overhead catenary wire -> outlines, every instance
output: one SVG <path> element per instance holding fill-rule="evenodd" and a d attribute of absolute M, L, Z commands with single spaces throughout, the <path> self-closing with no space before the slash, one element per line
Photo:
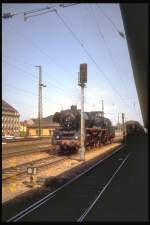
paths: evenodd
<path fill-rule="evenodd" d="M 43 48 L 42 50 L 40 46 L 39 48 L 39 45 L 32 40 L 26 37 L 20 30 L 9 24 L 9 26 L 25 39 L 27 41 L 38 50 L 47 57 L 57 66 L 62 70 L 63 69 L 66 73 L 66 70 L 64 66 L 60 65 L 60 64 L 55 62 L 55 60 L 44 51 L 43 52 Z M 64 92 L 66 92 L 64 93 L 69 92 L 69 95 L 74 96 L 75 100 L 77 98 L 76 96 L 72 94 L 72 91 L 71 93 L 65 89 Z M 62 87 L 59 89 L 63 89 Z M 58 83 L 60 84 L 59 81 Z"/>
<path fill-rule="evenodd" d="M 83 45 L 83 47 L 84 47 L 84 46 Z"/>
<path fill-rule="evenodd" d="M 10 27 L 18 34 L 26 41 L 31 44 L 35 49 L 36 47 L 36 50 L 38 50 L 44 55 L 48 58 L 49 58 L 51 62 L 54 62 L 52 63 L 56 65 L 55 66 L 60 68 L 60 70 L 63 70 L 67 75 L 68 73 L 65 67 L 64 66 L 59 64 L 58 62 L 56 63 L 54 59 L 41 48 L 35 41 L 31 40 L 31 38 L 29 38 L 25 35 L 24 34 L 24 33 L 17 28 L 15 27 L 11 24 L 9 24 L 9 28 Z"/>
<path fill-rule="evenodd" d="M 25 15 L 32 13 L 39 12 L 39 11 L 48 10 L 52 8 L 52 6 L 46 6 L 46 7 L 34 10 L 30 10 L 23 12 L 21 12 Z"/>
<path fill-rule="evenodd" d="M 71 93 L 72 92 L 67 91 L 61 87 L 51 82 L 45 80 L 46 83 L 50 84 L 50 85 L 55 87 L 58 88 L 64 92 L 69 95 L 76 96 Z M 15 67 L 23 72 L 28 74 L 34 77 L 36 76 L 32 74 L 17 66 L 11 63 L 4 59 L 2 60 L 7 64 Z M 31 66 L 33 67 L 35 66 L 26 62 L 23 62 L 23 63 Z"/>
<path fill-rule="evenodd" d="M 46 80 L 44 81 L 47 85 L 48 83 L 51 87 L 52 86 L 56 88 L 57 88 L 61 89 L 56 91 L 62 91 L 66 94 L 70 96 L 71 95 L 73 99 L 76 99 L 75 102 L 77 99 L 76 95 L 72 93 L 72 91 L 67 90 L 59 86 L 57 82 L 57 84 L 53 82 L 54 83 L 51 82 L 50 84 L 50 82 Z M 34 65 L 27 62 L 26 61 L 18 60 L 18 58 L 12 57 L 14 58 L 8 57 L 3 57 L 3 61 L 8 64 L 11 64 L 13 67 L 13 64 L 7 61 L 5 58 L 16 60 L 14 61 L 20 63 L 21 61 L 21 63 L 32 67 L 33 69 Z M 49 74 L 51 78 L 52 75 L 53 74 Z M 49 86 L 48 87 L 49 89 Z"/>
<path fill-rule="evenodd" d="M 32 113 L 30 110 L 30 114 L 32 114 L 30 118 L 36 118 L 36 115 L 33 114 L 36 114 L 32 104 L 24 103 L 21 102 L 23 101 L 17 101 L 13 99 L 13 100 L 6 97 L 5 98 L 5 99 L 7 102 L 11 102 L 11 104 L 14 103 L 14 104 L 17 103 L 18 105 L 18 102 L 20 106 L 21 104 L 21 108 L 22 107 L 26 106 L 25 107 L 27 106 L 31 108 L 29 109 L 33 109 Z M 49 109 L 44 107 L 43 109 L 46 110 L 44 109 L 48 109 L 49 111 Z M 28 112 L 29 114 L 29 111 Z"/>
<path fill-rule="evenodd" d="M 97 69 L 103 73 L 103 75 L 109 84 L 112 86 L 112 85 L 111 81 L 110 81 L 102 70 L 90 54 L 78 37 L 76 36 L 72 30 L 68 25 L 58 13 L 57 10 L 55 11 L 57 15 L 59 18 L 71 33 L 76 40 L 81 46 L 85 52 L 95 65 L 96 65 Z M 126 103 L 118 91 L 114 86 L 113 88 L 120 97 L 125 103 L 126 105 Z M 33 42 L 31 43 L 34 44 L 37 48 L 37 44 L 36 46 L 35 43 L 29 39 L 26 40 Z M 45 54 L 42 49 L 38 47 L 42 53 L 43 52 Z M 20 34 L 24 36 L 22 33 L 22 32 L 19 31 Z M 46 54 L 48 57 L 50 56 Z"/>
<path fill-rule="evenodd" d="M 43 96 L 44 102 L 46 99 L 46 102 L 52 102 L 56 104 L 59 104 L 60 106 L 61 102 L 60 102 L 55 99 L 50 98 L 45 96 Z M 28 92 L 24 90 L 19 89 L 21 90 L 20 91 L 24 92 L 29 93 L 37 97 L 37 94 L 36 93 L 32 94 L 34 93 L 28 91 Z M 20 90 L 16 87 L 14 87 L 14 88 Z M 51 89 L 48 85 L 47 87 Z"/>
<path fill-rule="evenodd" d="M 24 20 L 27 20 L 28 18 L 37 16 L 42 15 L 47 13 L 54 12 L 56 10 L 54 9 L 50 9 L 52 10 L 48 10 L 44 12 L 38 13 L 34 15 L 29 16 L 25 16 L 25 12 L 24 15 Z"/>
<path fill-rule="evenodd" d="M 122 78 L 119 74 L 119 72 L 116 65 L 114 60 L 110 49 L 103 34 L 99 24 L 96 18 L 96 16 L 94 10 L 93 11 L 92 7 L 88 7 L 86 8 L 91 9 L 91 15 L 93 18 L 95 22 L 98 32 L 100 36 L 103 41 L 106 48 L 109 56 L 111 60 L 117 75 L 123 87 L 124 85 L 125 89 L 126 91 L 127 89 L 125 83 Z"/>
<path fill-rule="evenodd" d="M 6 97 L 5 96 L 5 100 L 9 102 L 10 100 L 12 102 L 21 103 L 21 107 L 22 106 L 26 105 L 32 107 L 33 105 L 32 104 L 24 103 L 23 102 L 23 105 L 21 101 L 17 101 L 13 99 L 13 100 Z"/>
<path fill-rule="evenodd" d="M 100 36 L 103 40 L 109 56 L 111 60 L 117 75 L 120 80 L 122 87 L 126 88 L 125 89 L 126 92 L 128 89 L 126 86 L 126 82 L 124 81 L 123 80 L 121 76 L 120 77 L 119 72 L 114 60 L 112 55 L 111 52 L 111 51 L 102 32 L 100 28 L 99 24 L 96 18 L 96 16 L 93 9 L 92 8 L 91 6 L 91 16 L 93 11 L 93 17 L 95 22 L 98 29 L 98 32 Z"/>
<path fill-rule="evenodd" d="M 120 36 L 125 39 L 125 34 L 121 31 L 119 31 L 119 30 L 115 24 L 112 20 L 104 11 L 100 5 L 96 4 L 96 5 L 99 10 L 109 21 L 117 32 L 117 34 L 118 32 Z"/>
<path fill-rule="evenodd" d="M 37 16 L 43 14 L 50 12 L 52 12 L 56 9 L 51 5 L 53 4 L 49 5 L 43 8 L 31 10 L 18 12 L 10 13 L 12 12 L 4 13 L 2 16 L 2 18 L 6 19 L 11 18 L 18 15 L 22 15 L 20 14 L 24 15 L 24 17 L 25 20 L 30 17 Z M 60 4 L 59 3 L 59 7 L 64 7 L 62 8 L 68 7 L 79 4 L 81 3 L 73 3 L 68 5 Z M 32 13 L 36 13 L 40 11 L 46 11 L 44 10 L 48 10 L 48 11 L 37 14 L 34 14 Z M 25 18 L 26 14 L 27 16 L 28 14 L 32 14 L 34 15 L 29 16 L 29 17 Z"/>
<path fill-rule="evenodd" d="M 43 7 L 45 8 L 31 10 L 18 12 L 10 13 L 12 12 L 4 13 L 2 16 L 2 18 L 6 19 L 11 18 L 14 16 L 20 15 L 23 14 L 21 15 L 26 15 L 30 13 L 33 13 L 41 11 L 50 9 L 52 7 L 50 6 L 46 6 L 48 7 Z"/>
<path fill-rule="evenodd" d="M 32 92 L 21 88 L 19 88 L 11 84 L 5 83 L 4 82 L 4 86 L 10 87 L 20 92 L 24 92 L 25 94 L 30 95 L 37 97 L 39 95 L 37 94 Z M 61 105 L 61 102 L 58 101 L 48 97 L 43 96 L 44 101 L 48 102 L 52 102 L 58 105 Z M 43 109 L 49 109 L 47 108 L 43 107 L 45 108 Z M 49 86 L 48 88 L 50 88 Z"/>
<path fill-rule="evenodd" d="M 94 58 L 91 55 L 87 49 L 77 36 L 72 30 L 62 17 L 60 15 L 56 10 L 56 14 L 61 21 L 64 25 L 69 31 L 75 39 L 80 45 L 84 51 L 95 65 L 99 71 L 100 72 L 104 75 L 103 76 L 107 81 L 112 88 L 120 98 L 122 101 L 123 102 L 129 107 L 129 106 L 124 99 L 120 94 L 116 88 L 114 87 L 112 83 L 108 78 L 104 72 L 96 62 Z"/>
<path fill-rule="evenodd" d="M 12 66 L 26 74 L 31 76 L 35 79 L 37 80 L 39 78 L 34 75 L 28 72 L 20 67 L 17 66 L 3 59 L 4 62 L 9 65 Z M 48 83 L 49 85 L 54 87 L 57 88 L 57 92 L 58 90 L 64 93 L 65 94 L 70 95 L 68 96 L 73 95 L 71 96 L 75 97 L 73 94 L 58 86 L 51 82 L 45 80 L 47 85 Z"/>
<path fill-rule="evenodd" d="M 63 7 L 63 8 L 72 6 L 80 4 L 81 3 L 73 3 L 68 5 L 64 5 L 63 3 L 58 5 L 61 7 Z"/>
<path fill-rule="evenodd" d="M 4 85 L 7 87 L 12 88 L 16 91 L 22 92 L 26 94 L 27 95 L 31 95 L 37 97 L 38 95 L 38 94 L 25 90 L 14 86 L 6 83 Z M 43 96 L 44 101 L 49 102 L 53 102 L 58 105 L 59 104 L 60 106 L 60 102 L 54 100 L 50 98 L 48 98 L 44 96 L 44 98 Z M 46 107 L 46 108 L 44 106 L 44 109 L 46 109 L 50 110 Z M 22 102 L 22 104 L 27 104 L 23 102 Z"/>
<path fill-rule="evenodd" d="M 14 67 L 19 70 L 26 74 L 31 76 L 35 79 L 37 79 L 34 75 L 28 72 L 22 68 L 15 65 L 3 59 L 2 60 L 3 62 L 10 66 Z"/>
<path fill-rule="evenodd" d="M 34 65 L 30 63 L 23 60 L 21 60 L 13 56 L 14 57 L 6 56 L 2 58 L 4 59 L 3 60 L 7 61 L 7 59 L 14 60 L 15 60 L 15 62 L 21 63 L 32 67 L 32 69 Z"/>

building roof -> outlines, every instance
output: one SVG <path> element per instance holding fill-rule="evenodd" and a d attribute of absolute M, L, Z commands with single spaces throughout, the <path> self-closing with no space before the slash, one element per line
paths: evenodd
<path fill-rule="evenodd" d="M 53 115 L 50 115 L 50 116 L 43 118 L 42 117 L 41 123 L 41 127 L 58 127 L 59 125 L 59 123 L 54 123 L 53 120 Z M 31 120 L 27 121 L 27 125 L 28 129 L 30 127 L 38 127 L 39 126 L 39 122 L 38 119 L 29 119 Z"/>
<path fill-rule="evenodd" d="M 17 110 L 6 102 L 7 101 L 2 100 L 2 111 L 5 111 L 14 112 L 18 114 L 19 114 Z"/>

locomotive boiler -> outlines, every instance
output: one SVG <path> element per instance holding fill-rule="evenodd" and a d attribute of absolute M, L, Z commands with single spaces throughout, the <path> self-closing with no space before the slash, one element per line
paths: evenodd
<path fill-rule="evenodd" d="M 62 112 L 56 112 L 53 117 L 53 121 L 58 123 L 60 124 L 60 128 L 55 130 L 54 135 L 53 133 L 52 143 L 58 147 L 60 148 L 58 149 L 69 151 L 74 150 L 78 150 L 80 146 L 80 131 L 81 111 L 76 108 L 78 107 L 74 106 L 71 106 L 71 109 L 60 111 Z M 85 146 L 86 148 L 90 148 L 98 146 L 101 146 L 102 144 L 111 143 L 112 139 L 114 136 L 114 130 L 113 132 L 111 121 L 103 116 L 102 112 L 98 111 L 94 111 L 96 112 L 84 112 L 85 134 Z"/>

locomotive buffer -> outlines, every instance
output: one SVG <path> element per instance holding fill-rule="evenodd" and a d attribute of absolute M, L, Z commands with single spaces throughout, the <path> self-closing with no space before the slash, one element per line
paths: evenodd
<path fill-rule="evenodd" d="M 87 83 L 87 64 L 80 64 L 80 69 L 79 76 L 78 85 L 81 86 L 81 141 L 80 156 L 80 160 L 84 161 L 85 159 L 85 129 L 84 114 L 84 91 L 85 83 Z"/>

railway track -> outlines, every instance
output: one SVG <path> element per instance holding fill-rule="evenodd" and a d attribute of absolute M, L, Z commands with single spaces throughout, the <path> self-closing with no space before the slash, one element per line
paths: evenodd
<path fill-rule="evenodd" d="M 2 141 L 8 143 L 15 143 L 20 142 L 33 141 L 44 140 L 50 138 L 48 137 L 38 137 L 32 138 L 34 137 L 27 137 L 29 138 L 25 138 L 13 139 L 15 138 L 12 139 L 2 138 Z"/>
<path fill-rule="evenodd" d="M 84 221 L 87 216 L 97 202 L 111 183 L 115 177 L 119 172 L 132 153 L 124 151 L 124 146 L 117 149 L 112 153 L 108 155 L 81 173 L 58 188 L 41 199 L 37 201 L 7 220 L 7 222 L 16 221 L 37 221 L 35 220 L 42 221 L 75 221 L 80 222 Z M 101 173 L 101 179 L 96 179 L 97 175 Z M 108 172 L 109 164 L 112 168 Z M 104 176 L 104 170 L 108 174 Z M 57 204 L 55 204 L 59 202 L 59 208 Z M 67 193 L 68 198 L 65 197 Z M 107 163 L 103 163 L 105 160 Z M 80 204 L 78 203 L 80 198 Z M 112 165 L 112 160 L 114 161 Z"/>
<path fill-rule="evenodd" d="M 48 147 L 46 147 L 40 146 L 40 142 L 36 147 L 34 143 L 32 148 L 31 144 L 30 147 L 29 145 L 28 147 L 29 143 L 25 144 L 28 146 L 24 146 L 24 149 L 19 149 L 22 147 L 18 146 L 14 147 L 15 146 L 10 147 L 11 149 L 11 151 L 6 153 L 5 150 L 6 152 L 7 147 L 3 147 L 5 151 L 2 152 L 2 158 L 3 160 L 6 159 L 19 156 L 33 154 L 37 154 L 37 152 L 50 151 L 55 151 L 54 147 L 53 147 L 50 143 Z M 118 142 L 122 140 L 122 138 L 117 138 L 119 139 L 114 139 L 113 143 Z M 14 149 L 12 148 L 16 148 L 16 150 Z"/>
<path fill-rule="evenodd" d="M 37 152 L 41 152 L 45 151 L 52 150 L 52 147 L 51 146 L 43 148 L 41 147 L 36 146 L 38 147 L 36 147 L 32 149 L 25 150 L 19 151 L 8 153 L 2 153 L 2 159 L 6 159 L 19 156 L 33 154 L 37 154 Z"/>
<path fill-rule="evenodd" d="M 65 160 L 67 158 L 66 156 L 62 157 L 56 156 L 54 153 L 54 155 L 40 159 L 36 160 L 26 163 L 19 165 L 15 167 L 10 167 L 3 170 L 2 171 L 2 178 L 3 182 L 9 181 L 15 177 L 17 180 L 20 176 L 21 177 L 27 173 L 27 168 L 31 166 L 31 165 L 37 168 L 38 172 L 39 171 L 45 167 L 49 167 L 54 165 L 55 164 Z"/>

